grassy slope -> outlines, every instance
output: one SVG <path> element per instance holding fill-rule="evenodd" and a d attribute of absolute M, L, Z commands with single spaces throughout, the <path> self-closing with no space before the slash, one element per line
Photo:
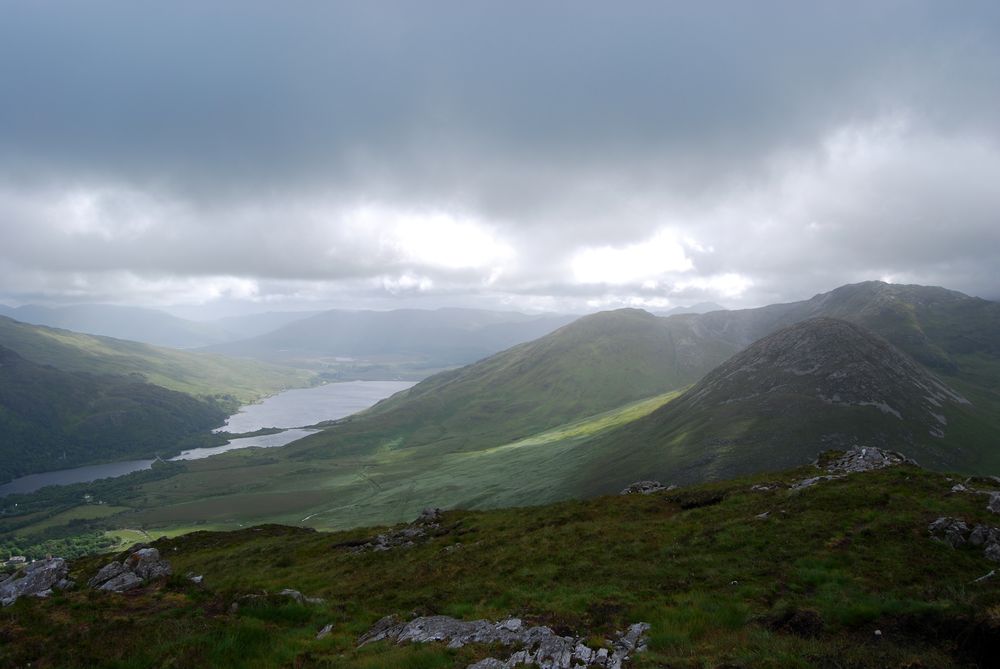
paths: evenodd
<path fill-rule="evenodd" d="M 486 448 L 517 440 L 557 426 L 688 385 L 731 354 L 731 348 L 722 345 L 687 357 L 685 347 L 686 327 L 672 328 L 665 321 L 640 310 L 624 309 L 587 316 L 543 338 L 510 349 L 469 366 L 432 377 L 337 426 L 334 430 L 304 440 L 288 451 L 291 457 L 304 458 L 367 454 L 391 444 L 394 449 L 420 448 L 437 454 Z"/>
<path fill-rule="evenodd" d="M 814 474 L 812 467 L 647 496 L 613 497 L 541 507 L 446 514 L 449 533 L 408 550 L 352 554 L 337 543 L 374 534 L 374 529 L 329 535 L 273 526 L 231 533 L 198 533 L 157 542 L 179 576 L 191 571 L 206 576 L 201 588 L 179 577 L 129 597 L 78 591 L 43 600 L 23 600 L 0 613 L 0 663 L 4 666 L 117 667 L 342 667 L 459 668 L 487 654 L 480 646 L 451 651 L 438 644 L 397 647 L 382 643 L 356 649 L 356 637 L 383 615 L 445 614 L 468 619 L 512 615 L 598 640 L 639 619 L 652 624 L 649 653 L 637 657 L 634 667 L 856 667 L 993 667 L 1000 630 L 1000 578 L 971 583 L 992 568 L 979 549 L 953 549 L 927 538 L 926 524 L 944 514 L 996 525 L 981 496 L 949 493 L 954 480 L 909 466 L 856 475 L 803 490 L 751 491 L 752 484 L 766 480 L 794 481 Z M 287 587 L 327 599 L 314 608 L 272 599 L 231 612 L 228 605 L 241 594 Z M 83 582 L 108 558 L 91 558 L 74 564 L 75 580 Z M 780 624 L 797 611 L 820 621 L 814 637 L 802 626 Z M 315 631 L 331 622 L 334 634 L 316 642 Z"/>
<path fill-rule="evenodd" d="M 590 437 L 647 414 L 675 397 L 676 391 L 634 403 L 521 440 L 473 452 L 438 453 L 415 450 L 385 448 L 365 458 L 353 455 L 301 461 L 256 449 L 234 452 L 213 459 L 185 462 L 186 474 L 144 485 L 135 504 L 140 510 L 115 520 L 121 526 L 154 529 L 202 522 L 231 527 L 250 522 L 282 522 L 328 528 L 344 528 L 402 520 L 412 516 L 429 503 L 447 507 L 482 508 L 552 501 L 569 497 L 572 473 L 595 455 L 584 446 Z"/>
<path fill-rule="evenodd" d="M 3 438 L 0 448 L 0 482 L 31 473 L 92 463 L 164 454 L 182 440 L 220 425 L 227 414 L 216 405 L 130 377 L 67 372 L 29 361 L 0 345 L 0 434 Z"/>
<path fill-rule="evenodd" d="M 0 317 L 0 343 L 35 363 L 49 365 L 66 371 L 124 375 L 137 374 L 150 383 L 198 397 L 210 397 L 238 404 L 246 403 L 283 389 L 308 385 L 312 377 L 311 373 L 260 363 L 230 359 L 220 356 L 160 348 L 145 344 L 25 324 L 5 317 Z"/>

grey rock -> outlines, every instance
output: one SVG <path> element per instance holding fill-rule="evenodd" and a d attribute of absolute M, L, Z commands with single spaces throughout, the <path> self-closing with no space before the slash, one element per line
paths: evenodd
<path fill-rule="evenodd" d="M 129 571 L 124 571 L 96 587 L 99 590 L 110 592 L 125 592 L 134 589 L 143 585 L 143 579 L 133 572 Z"/>
<path fill-rule="evenodd" d="M 438 508 L 428 508 L 423 510 L 419 517 L 412 523 L 403 527 L 384 533 L 379 534 L 367 541 L 353 542 L 349 549 L 355 553 L 369 551 L 378 552 L 401 548 L 410 548 L 433 537 L 446 534 L 448 530 L 440 525 L 443 511 Z"/>
<path fill-rule="evenodd" d="M 325 599 L 316 597 L 307 597 L 297 590 L 291 589 L 282 589 L 277 596 L 288 597 L 302 605 L 312 604 L 315 605 L 324 603 Z"/>
<path fill-rule="evenodd" d="M 96 588 L 127 570 L 121 562 L 113 561 L 100 569 L 95 576 L 88 581 L 88 586 Z"/>
<path fill-rule="evenodd" d="M 970 530 L 966 523 L 960 519 L 948 517 L 940 517 L 934 521 L 928 526 L 928 530 L 934 538 L 942 541 L 950 545 L 955 548 L 965 543 L 970 532 Z"/>
<path fill-rule="evenodd" d="M 990 494 L 990 498 L 987 507 L 988 510 L 993 513 L 1000 513 L 1000 493 L 995 492 Z"/>
<path fill-rule="evenodd" d="M 46 597 L 52 594 L 52 589 L 67 582 L 68 566 L 63 558 L 51 558 L 32 562 L 0 583 L 0 605 L 9 606 L 21 597 L 26 596 Z"/>
<path fill-rule="evenodd" d="M 969 489 L 965 485 L 961 484 L 957 484 L 951 488 L 951 493 L 958 493 L 969 492 Z"/>
<path fill-rule="evenodd" d="M 985 548 L 984 554 L 986 558 L 992 561 L 1000 562 L 1000 543 L 992 543 Z"/>
<path fill-rule="evenodd" d="M 124 562 L 125 568 L 131 571 L 144 581 L 152 580 L 170 575 L 172 571 L 171 565 L 167 560 L 160 557 L 159 551 L 155 548 L 142 548 L 131 553 Z"/>
<path fill-rule="evenodd" d="M 317 634 L 315 638 L 317 640 L 321 640 L 325 638 L 331 634 L 334 627 L 335 626 L 331 623 L 324 626 Z"/>
<path fill-rule="evenodd" d="M 467 669 L 506 669 L 510 666 L 505 662 L 495 658 L 486 658 L 469 666 Z"/>
<path fill-rule="evenodd" d="M 442 509 L 429 507 L 423 510 L 418 518 L 416 519 L 415 524 L 432 524 L 439 523 L 442 518 Z"/>
<path fill-rule="evenodd" d="M 822 475 L 815 477 L 811 477 L 792 484 L 791 489 L 794 490 L 798 490 L 810 487 L 824 480 L 832 480 L 844 478 L 844 475 Z"/>
<path fill-rule="evenodd" d="M 460 648 L 468 644 L 500 645 L 520 648 L 504 660 L 488 658 L 471 665 L 468 669 L 508 669 L 520 665 L 530 665 L 545 669 L 568 669 L 580 667 L 602 667 L 608 669 L 620 669 L 622 665 L 633 653 L 642 652 L 647 648 L 645 638 L 650 626 L 644 622 L 632 625 L 613 642 L 611 652 L 604 648 L 594 649 L 587 646 L 582 638 L 559 635 L 546 626 L 525 627 L 519 618 L 510 618 L 496 622 L 484 620 L 464 621 L 446 616 L 419 617 L 407 623 L 402 623 L 394 616 L 387 616 L 376 623 L 359 641 L 360 645 L 382 640 L 416 643 L 438 642 L 445 643 L 450 648 Z"/>
<path fill-rule="evenodd" d="M 977 524 L 972 528 L 967 541 L 974 546 L 981 546 L 988 543 L 990 538 L 990 527 L 981 524 Z"/>
<path fill-rule="evenodd" d="M 826 465 L 826 470 L 831 473 L 854 473 L 868 471 L 905 464 L 917 465 L 915 461 L 900 453 L 873 447 L 855 447 L 848 451 L 843 456 Z"/>
<path fill-rule="evenodd" d="M 628 495 L 639 494 L 648 495 L 659 491 L 673 489 L 677 486 L 666 487 L 658 481 L 652 480 L 642 480 L 630 484 L 619 493 L 621 495 Z"/>
<path fill-rule="evenodd" d="M 99 590 L 111 592 L 123 592 L 134 589 L 150 581 L 170 575 L 172 571 L 170 563 L 161 557 L 157 549 L 140 544 L 132 547 L 131 552 L 122 562 L 113 561 L 100 569 L 97 574 L 88 581 L 89 586 Z"/>
<path fill-rule="evenodd" d="M 375 623 L 369 631 L 359 637 L 358 644 L 360 646 L 390 638 L 394 638 L 404 625 L 395 614 L 384 617 Z"/>

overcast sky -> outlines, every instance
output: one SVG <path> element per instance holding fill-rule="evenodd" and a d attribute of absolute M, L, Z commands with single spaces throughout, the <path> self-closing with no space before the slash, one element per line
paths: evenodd
<path fill-rule="evenodd" d="M 632 305 L 657 310 L 709 299 L 733 308 L 804 298 L 846 283 L 869 279 L 942 285 L 990 298 L 1000 298 L 1000 2 L 981 2 L 516 2 L 265 2 L 8 0 L 0 6 L 0 301 L 8 303 L 77 301 L 246 308 L 465 306 L 581 311 Z"/>

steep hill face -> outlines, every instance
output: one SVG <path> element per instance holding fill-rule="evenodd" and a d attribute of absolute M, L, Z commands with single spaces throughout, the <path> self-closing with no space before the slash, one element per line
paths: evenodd
<path fill-rule="evenodd" d="M 641 310 L 625 309 L 586 316 L 538 340 L 517 346 L 462 369 L 438 374 L 381 403 L 337 428 L 329 435 L 317 435 L 308 441 L 319 449 L 327 441 L 343 444 L 358 438 L 368 446 L 394 436 L 397 448 L 430 445 L 446 450 L 499 444 L 692 383 L 733 352 L 728 345 L 707 346 L 695 339 L 686 323 L 670 323 Z"/>
<path fill-rule="evenodd" d="M 679 401 L 690 409 L 714 407 L 738 402 L 769 401 L 769 397 L 791 394 L 841 406 L 870 406 L 911 426 L 929 426 L 927 433 L 942 438 L 947 421 L 940 412 L 943 404 L 970 404 L 967 400 L 918 365 L 885 340 L 847 321 L 824 317 L 811 319 L 779 331 L 758 341 L 711 372 Z"/>
<path fill-rule="evenodd" d="M 227 414 L 215 405 L 129 377 L 66 372 L 26 360 L 10 349 L 0 345 L 0 481 L 31 473 L 129 457 L 149 456 L 167 451 L 182 438 L 221 424 Z"/>
<path fill-rule="evenodd" d="M 604 446 L 594 452 L 611 452 L 610 444 L 620 443 L 621 461 L 596 463 L 592 476 L 618 469 L 620 478 L 607 488 L 640 474 L 653 478 L 694 480 L 796 464 L 820 448 L 849 446 L 857 443 L 895 448 L 931 466 L 968 467 L 978 464 L 977 452 L 989 446 L 971 437 L 968 427 L 975 419 L 976 409 L 969 401 L 887 341 L 850 322 L 820 317 L 785 328 L 760 340 L 715 369 L 674 402 L 632 424 L 596 439 Z"/>

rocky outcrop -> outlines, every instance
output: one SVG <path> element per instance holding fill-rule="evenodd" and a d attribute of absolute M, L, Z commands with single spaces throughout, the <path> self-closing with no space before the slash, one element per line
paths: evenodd
<path fill-rule="evenodd" d="M 958 518 L 946 517 L 939 517 L 928 526 L 928 530 L 933 538 L 948 544 L 954 549 L 967 544 L 977 548 L 982 547 L 985 557 L 993 561 L 1000 562 L 1000 528 L 977 524 L 970 528 L 966 522 Z"/>
<path fill-rule="evenodd" d="M 496 622 L 484 620 L 464 621 L 446 616 L 419 617 L 405 624 L 394 616 L 389 616 L 377 622 L 370 631 L 359 639 L 359 645 L 385 640 L 416 643 L 441 642 L 452 648 L 459 648 L 469 644 L 500 645 L 519 648 L 505 660 L 488 658 L 470 665 L 467 669 L 510 669 L 519 665 L 530 665 L 545 669 L 568 669 L 580 667 L 600 667 L 608 669 L 620 669 L 631 655 L 646 650 L 646 634 L 651 626 L 645 623 L 632 624 L 624 633 L 618 633 L 609 648 L 592 648 L 586 645 L 581 637 L 560 636 L 547 626 L 526 626 L 519 618 L 509 618 Z"/>
<path fill-rule="evenodd" d="M 796 490 L 810 487 L 824 480 L 834 480 L 843 478 L 849 474 L 869 471 L 906 464 L 916 465 L 916 462 L 900 453 L 874 447 L 856 447 L 829 459 L 827 454 L 821 455 L 815 466 L 825 471 L 826 474 L 808 478 L 792 483 L 791 489 Z"/>
<path fill-rule="evenodd" d="M 66 562 L 61 558 L 51 558 L 30 563 L 0 583 L 0 605 L 7 607 L 23 596 L 46 597 L 50 596 L 55 589 L 64 589 L 74 586 L 73 582 L 67 579 L 68 569 Z"/>
<path fill-rule="evenodd" d="M 673 490 L 677 488 L 677 485 L 665 486 L 658 481 L 652 480 L 644 480 L 635 482 L 623 489 L 619 494 L 624 495 L 641 494 L 646 495 L 665 490 Z"/>
<path fill-rule="evenodd" d="M 156 548 L 142 546 L 135 548 L 122 562 L 114 561 L 101 568 L 95 576 L 88 581 L 89 586 L 99 590 L 113 592 L 125 592 L 141 586 L 150 581 L 170 575 L 172 571 L 170 563 L 160 556 L 159 552 Z"/>
<path fill-rule="evenodd" d="M 905 464 L 916 465 L 916 462 L 900 453 L 873 447 L 856 447 L 827 463 L 825 467 L 826 471 L 832 474 L 841 473 L 854 473 L 868 471 Z"/>
<path fill-rule="evenodd" d="M 430 538 L 444 534 L 449 531 L 440 524 L 444 514 L 440 508 L 425 508 L 415 521 L 401 528 L 379 534 L 369 539 L 339 544 L 335 547 L 347 547 L 353 552 L 376 551 L 384 551 L 399 548 L 409 548 Z"/>

